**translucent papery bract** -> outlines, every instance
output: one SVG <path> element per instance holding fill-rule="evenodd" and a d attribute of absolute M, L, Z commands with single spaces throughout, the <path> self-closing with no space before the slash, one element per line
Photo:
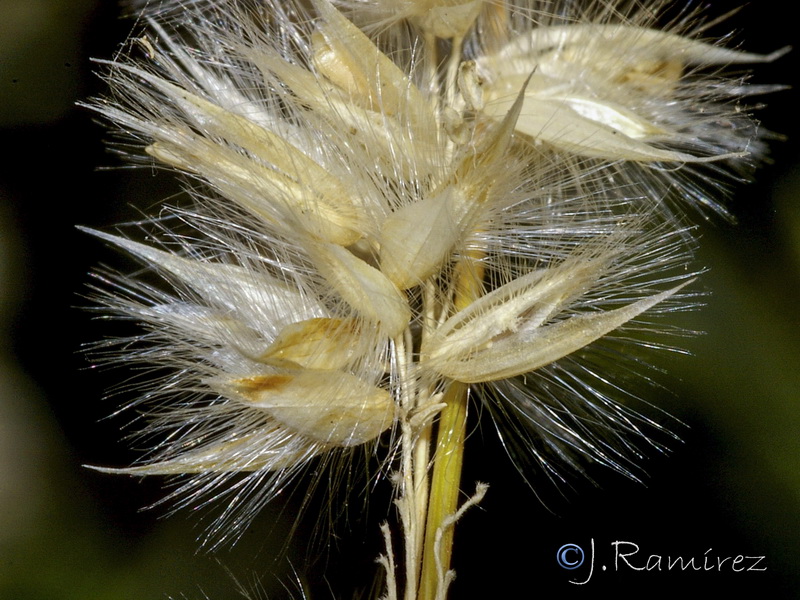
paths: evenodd
<path fill-rule="evenodd" d="M 727 170 L 740 171 L 755 163 L 766 150 L 762 140 L 769 133 L 760 130 L 741 100 L 748 96 L 776 90 L 779 86 L 747 86 L 741 75 L 728 79 L 721 73 L 725 66 L 769 62 L 782 55 L 786 49 L 765 55 L 737 51 L 696 39 L 703 16 L 694 12 L 669 25 L 667 31 L 653 29 L 661 2 L 648 11 L 635 5 L 604 10 L 604 5 L 580 9 L 577 3 L 562 3 L 553 13 L 539 2 L 518 2 L 507 10 L 521 13 L 513 22 L 518 31 L 505 38 L 484 36 L 486 51 L 475 56 L 481 78 L 485 113 L 502 118 L 526 79 L 525 102 L 516 128 L 533 142 L 562 152 L 615 163 L 613 170 L 622 173 L 622 181 L 641 185 L 647 195 L 661 198 L 676 195 L 724 212 L 716 198 L 721 189 L 692 182 L 703 164 L 721 162 Z M 708 165 L 716 180 L 726 170 Z M 649 164 L 660 170 L 646 169 Z"/>
<path fill-rule="evenodd" d="M 302 136 L 291 124 L 264 110 L 257 98 L 228 98 L 236 89 L 235 84 L 209 72 L 206 77 L 217 81 L 216 85 L 235 90 L 225 93 L 218 91 L 208 100 L 195 93 L 137 67 L 117 65 L 132 77 L 150 85 L 150 89 L 130 80 L 131 92 L 143 97 L 137 100 L 145 107 L 154 106 L 154 102 L 167 102 L 166 108 L 160 105 L 157 119 L 141 119 L 132 111 L 126 114 L 117 109 L 102 109 L 118 122 L 153 138 L 147 152 L 164 163 L 200 177 L 242 208 L 286 235 L 299 231 L 343 245 L 354 243 L 368 231 L 370 226 L 365 204 L 349 183 L 347 173 L 335 174 L 340 162 L 316 152 L 317 140 L 312 136 Z M 194 69 L 206 69 L 187 55 L 185 59 Z M 180 73 L 170 73 L 176 79 Z"/>
<path fill-rule="evenodd" d="M 440 271 L 475 232 L 484 229 L 499 210 L 506 208 L 520 197 L 512 190 L 521 169 L 519 160 L 509 150 L 522 101 L 521 93 L 503 120 L 496 125 L 484 124 L 480 132 L 473 130 L 468 152 L 454 156 L 451 168 L 443 173 L 443 181 L 418 198 L 412 196 L 384 221 L 380 230 L 380 269 L 403 290 L 420 284 Z M 502 181 L 504 175 L 509 175 L 511 187 Z"/>
<path fill-rule="evenodd" d="M 349 373 L 333 370 L 295 369 L 217 382 L 216 387 L 232 397 L 240 398 L 249 406 L 262 410 L 284 426 L 306 437 L 328 444 L 344 447 L 358 445 L 373 440 L 392 425 L 395 409 L 390 393 Z"/>
<path fill-rule="evenodd" d="M 569 237 L 583 236 L 579 249 L 565 256 L 538 257 L 523 245 L 485 261 L 486 278 L 497 282 L 496 287 L 450 318 L 422 344 L 420 364 L 455 379 L 472 382 L 494 422 L 504 446 L 522 475 L 538 490 L 529 467 L 538 465 L 557 485 L 568 480 L 570 472 L 592 477 L 585 470 L 587 462 L 600 464 L 636 480 L 641 474 L 639 463 L 647 448 L 665 449 L 657 436 L 670 437 L 656 423 L 637 413 L 638 396 L 651 387 L 648 363 L 642 353 L 655 347 L 666 348 L 651 333 L 666 331 L 653 313 L 666 313 L 691 306 L 692 298 L 679 290 L 693 277 L 686 269 L 691 256 L 685 232 L 673 224 L 653 222 L 630 215 L 626 221 L 618 215 L 604 222 L 599 216 L 593 225 L 602 231 L 616 218 L 614 233 L 591 235 L 589 221 L 582 234 L 577 222 Z M 551 232 L 529 229 L 530 237 L 551 235 L 550 246 L 569 252 L 557 239 L 557 216 L 554 212 Z M 604 322 L 614 321 L 614 331 L 600 338 L 595 327 Z M 648 312 L 636 314 L 644 306 Z"/>
<path fill-rule="evenodd" d="M 732 107 L 717 104 L 726 96 L 720 80 L 689 75 L 686 81 L 685 69 L 695 67 L 771 61 L 776 57 L 733 51 L 698 42 L 670 33 L 623 25 L 587 24 L 536 28 L 520 39 L 513 40 L 498 53 L 478 59 L 479 72 L 485 77 L 484 96 L 488 113 L 504 115 L 508 108 L 503 100 L 516 92 L 526 78 L 531 77 L 525 95 L 525 104 L 516 128 L 535 139 L 575 153 L 609 160 L 699 162 L 737 157 L 731 150 L 734 139 L 739 139 L 740 152 L 747 152 L 751 139 L 742 136 L 734 127 L 715 123 L 721 115 L 735 116 Z M 669 150 L 670 146 L 695 150 L 691 152 Z M 741 97 L 742 91 L 737 84 L 735 98 Z M 705 106 L 699 111 L 696 103 L 704 101 Z M 684 97 L 691 90 L 691 104 Z"/>
<path fill-rule="evenodd" d="M 312 38 L 311 55 L 298 62 L 297 57 L 285 57 L 267 44 L 246 49 L 247 57 L 262 73 L 269 87 L 275 88 L 288 106 L 298 108 L 298 118 L 305 120 L 309 128 L 325 133 L 326 141 L 350 159 L 349 169 L 353 169 L 349 182 L 358 190 L 364 186 L 358 178 L 378 177 L 378 186 L 393 180 L 400 186 L 405 180 L 420 181 L 436 176 L 442 157 L 442 130 L 429 102 L 409 77 L 389 60 L 384 54 L 344 17 L 331 8 L 315 29 Z M 306 68 L 304 61 L 310 61 L 314 70 Z M 393 193 L 402 193 L 402 189 L 395 189 Z M 370 59 L 376 63 L 370 67 Z"/>
<path fill-rule="evenodd" d="M 125 469 L 100 469 L 133 475 L 158 475 L 194 474 L 195 478 L 181 486 L 187 502 L 229 492 L 221 487 L 235 484 L 230 480 L 237 472 L 270 488 L 295 475 L 312 458 L 335 450 L 372 442 L 393 425 L 396 409 L 391 393 L 379 385 L 384 376 L 386 341 L 376 328 L 351 316 L 337 316 L 294 281 L 285 279 L 267 264 L 242 266 L 201 258 L 190 258 L 118 237 L 92 232 L 125 249 L 158 270 L 173 284 L 179 297 L 153 291 L 142 285 L 124 283 L 120 293 L 104 301 L 121 314 L 147 323 L 152 332 L 141 341 L 149 343 L 139 359 L 173 369 L 168 385 L 155 380 L 152 391 L 134 405 L 154 404 L 145 408 L 150 420 L 142 433 L 158 440 L 142 464 Z M 223 532 L 219 522 L 212 527 L 214 540 L 235 537 L 240 531 L 236 528 Z M 252 516 L 258 507 L 242 506 L 242 511 Z M 261 492 L 257 496 L 265 502 L 272 494 Z M 243 247 L 240 259 L 249 258 Z"/>
<path fill-rule="evenodd" d="M 617 231 L 606 238 L 584 240 L 581 250 L 563 260 L 550 264 L 519 266 L 519 275 L 483 295 L 448 319 L 422 343 L 420 364 L 449 378 L 468 383 L 476 383 L 500 380 L 535 371 L 584 347 L 639 316 L 643 312 L 663 302 L 676 293 L 686 282 L 672 288 L 631 302 L 624 306 L 607 310 L 589 301 L 594 297 L 607 297 L 618 285 L 619 273 L 631 279 L 637 271 L 653 273 L 668 267 L 670 262 L 663 259 L 670 253 L 664 247 L 660 264 L 648 263 L 647 256 L 652 252 L 648 247 L 656 238 L 651 231 L 631 229 L 625 236 L 626 225 L 621 225 Z M 641 255 L 642 265 L 638 266 L 631 260 L 637 255 Z"/>
<path fill-rule="evenodd" d="M 458 333 L 448 337 L 447 333 L 438 334 L 423 350 L 423 364 L 450 378 L 467 383 L 476 383 L 508 378 L 536 370 L 577 351 L 613 331 L 678 292 L 678 287 L 639 301 L 626 307 L 594 314 L 578 315 L 547 325 L 541 324 L 562 306 L 563 300 L 571 296 L 573 285 L 564 290 L 539 290 L 538 287 L 551 288 L 547 283 L 538 281 L 517 289 L 521 295 L 517 298 L 506 298 L 502 305 L 490 308 L 485 314 L 465 322 L 463 315 L 458 314 L 443 326 L 450 330 L 458 328 Z M 482 319 L 488 322 L 497 319 L 490 331 L 486 331 Z M 561 274 L 567 278 L 573 277 L 567 269 Z M 498 296 L 508 291 L 500 287 Z M 535 272 L 537 281 L 541 274 Z M 582 286 L 579 281 L 574 287 Z M 544 274 L 548 280 L 551 274 Z"/>

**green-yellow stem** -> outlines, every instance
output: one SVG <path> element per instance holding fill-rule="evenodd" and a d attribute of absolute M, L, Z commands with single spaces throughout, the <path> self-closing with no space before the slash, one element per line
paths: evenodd
<path fill-rule="evenodd" d="M 444 399 L 447 404 L 439 416 L 439 434 L 436 443 L 430 499 L 428 506 L 428 517 L 426 525 L 419 596 L 419 600 L 435 600 L 439 580 L 435 548 L 436 532 L 440 530 L 445 519 L 453 515 L 458 509 L 458 498 L 461 487 L 461 466 L 464 460 L 464 441 L 467 431 L 467 385 L 455 381 L 445 395 Z M 442 530 L 442 537 L 439 548 L 439 558 L 446 571 L 450 565 L 450 557 L 453 551 L 453 527 L 448 527 Z"/>
<path fill-rule="evenodd" d="M 453 382 L 446 394 L 444 400 L 447 405 L 441 412 L 438 423 L 439 428 L 431 484 L 423 554 L 423 561 L 419 595 L 419 600 L 435 600 L 439 578 L 436 562 L 435 540 L 437 531 L 441 529 L 445 519 L 457 512 L 466 428 L 468 386 L 459 382 Z M 453 527 L 443 529 L 439 552 L 441 563 L 446 571 L 449 567 L 453 541 Z"/>
<path fill-rule="evenodd" d="M 457 512 L 466 432 L 467 408 L 469 385 L 459 382 L 452 382 L 443 399 L 446 406 L 439 415 L 438 432 L 428 506 L 418 600 L 436 600 L 439 578 L 437 559 L 436 536 L 440 529 L 442 534 L 438 554 L 444 573 L 450 568 L 453 543 L 453 527 L 443 527 L 444 521 Z M 455 280 L 457 284 L 454 301 L 455 311 L 462 310 L 481 295 L 483 268 L 479 260 L 483 255 L 482 250 L 471 250 L 456 267 Z"/>

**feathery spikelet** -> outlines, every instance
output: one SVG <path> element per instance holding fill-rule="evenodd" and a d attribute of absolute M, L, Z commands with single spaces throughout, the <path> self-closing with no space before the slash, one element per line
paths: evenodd
<path fill-rule="evenodd" d="M 697 7 L 687 6 L 659 31 L 660 15 L 671 3 L 659 0 L 650 3 L 558 2 L 545 6 L 535 1 L 514 2 L 499 10 L 506 25 L 501 34 L 483 36 L 473 47 L 485 113 L 503 116 L 522 82 L 530 77 L 518 129 L 531 142 L 554 150 L 569 164 L 577 157 L 589 157 L 591 162 L 607 165 L 608 177 L 618 184 L 641 189 L 642 195 L 658 200 L 677 200 L 724 214 L 725 181 L 737 173 L 747 173 L 763 156 L 770 133 L 759 129 L 745 100 L 783 88 L 777 85 L 748 85 L 742 71 L 734 78 L 724 76 L 725 66 L 771 62 L 788 52 L 789 47 L 764 55 L 733 50 L 701 37 L 710 19 Z M 587 160 L 579 160 L 576 169 L 586 168 Z M 702 185 L 702 180 L 711 178 L 713 185 Z M 487 23 L 485 30 L 497 31 Z"/>
<path fill-rule="evenodd" d="M 149 33 L 138 41 L 148 57 L 106 62 L 112 96 L 91 106 L 138 140 L 156 163 L 184 173 L 194 184 L 192 208 L 173 210 L 193 234 L 163 233 L 147 246 L 123 237 L 93 232 L 158 271 L 174 290 L 168 293 L 120 277 L 102 299 L 113 311 L 147 324 L 140 356 L 173 372 L 137 405 L 151 421 L 144 430 L 160 440 L 138 466 L 108 471 L 137 475 L 190 475 L 178 490 L 188 503 L 228 494 L 232 506 L 210 532 L 214 539 L 233 539 L 259 507 L 314 458 L 347 453 L 359 445 L 373 451 L 384 434 L 400 447 L 417 439 L 442 407 L 442 395 L 454 381 L 479 389 L 515 457 L 529 452 L 558 480 L 562 463 L 578 469 L 583 456 L 635 477 L 624 436 L 644 436 L 639 419 L 609 396 L 610 375 L 594 373 L 591 358 L 614 331 L 641 323 L 644 315 L 686 305 L 685 287 L 691 280 L 689 232 L 663 206 L 669 192 L 719 209 L 720 205 L 681 175 L 683 166 L 757 160 L 761 145 L 756 127 L 737 103 L 742 96 L 769 90 L 723 80 L 718 67 L 776 59 L 728 49 L 698 39 L 688 17 L 662 32 L 653 17 L 604 2 L 596 9 L 575 9 L 573 2 L 502 2 L 340 0 L 313 0 L 309 3 L 204 2 L 182 12 L 163 5 L 174 21 L 149 21 Z"/>

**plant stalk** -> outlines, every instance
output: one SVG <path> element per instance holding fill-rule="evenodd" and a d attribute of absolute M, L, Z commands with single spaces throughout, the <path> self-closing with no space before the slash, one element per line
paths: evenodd
<path fill-rule="evenodd" d="M 439 416 L 437 437 L 425 530 L 421 573 L 418 600 L 437 600 L 440 577 L 436 555 L 445 574 L 451 565 L 454 530 L 452 526 L 445 527 L 443 522 L 457 512 L 467 423 L 467 404 L 469 397 L 469 385 L 453 381 L 442 399 L 446 405 Z M 481 295 L 482 282 L 484 270 L 480 260 L 486 254 L 481 250 L 475 249 L 467 252 L 463 260 L 457 266 L 455 275 L 456 285 L 454 308 L 456 312 L 464 309 Z M 441 530 L 441 540 L 437 550 L 436 537 Z"/>

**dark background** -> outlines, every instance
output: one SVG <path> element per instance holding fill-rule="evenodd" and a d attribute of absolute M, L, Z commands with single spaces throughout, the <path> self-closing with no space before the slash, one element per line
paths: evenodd
<path fill-rule="evenodd" d="M 180 189 L 167 175 L 118 167 L 123 163 L 104 149 L 105 129 L 74 103 L 104 90 L 89 57 L 111 57 L 132 26 L 114 3 L 85 0 L 0 0 L 0 122 L 4 158 L 0 162 L 0 303 L 7 342 L 0 353 L 0 600 L 88 600 L 237 597 L 236 586 L 276 598 L 327 571 L 331 588 L 314 580 L 312 598 L 351 597 L 352 588 L 367 588 L 380 550 L 378 524 L 389 512 L 388 489 L 378 493 L 366 511 L 357 498 L 346 522 L 335 525 L 336 541 L 310 571 L 305 568 L 307 553 L 318 554 L 313 532 L 326 499 L 315 499 L 285 553 L 281 553 L 298 502 L 290 498 L 267 509 L 235 548 L 212 555 L 197 552 L 198 520 L 188 510 L 164 520 L 165 507 L 138 511 L 162 496 L 159 483 L 93 473 L 82 464 L 126 465 L 135 456 L 120 439 L 120 420 L 101 420 L 115 409 L 115 399 L 101 400 L 104 390 L 124 373 L 98 372 L 79 352 L 81 346 L 109 335 L 109 324 L 82 310 L 90 270 L 101 263 L 128 270 L 128 260 L 73 227 L 78 224 L 103 228 L 158 211 L 158 203 Z M 710 268 L 701 285 L 711 293 L 703 310 L 679 317 L 680 325 L 707 333 L 681 342 L 694 356 L 656 356 L 668 374 L 659 379 L 668 390 L 647 398 L 682 421 L 662 420 L 682 437 L 669 456 L 653 453 L 645 461 L 648 477 L 642 486 L 587 466 L 598 487 L 579 480 L 563 500 L 551 495 L 548 512 L 513 469 L 489 426 L 475 432 L 468 445 L 466 483 L 486 479 L 492 487 L 481 507 L 469 513 L 457 530 L 454 599 L 480 597 L 586 597 L 610 589 L 617 598 L 674 597 L 677 593 L 796 598 L 800 587 L 800 331 L 797 302 L 800 290 L 800 137 L 796 89 L 766 97 L 770 106 L 758 114 L 766 127 L 789 138 L 773 145 L 772 160 L 729 204 L 740 223 L 700 222 L 702 237 L 698 263 Z M 613 541 L 635 542 L 641 550 L 631 562 L 639 567 L 651 555 L 695 557 L 764 556 L 765 572 L 641 572 L 613 567 Z M 796 23 L 780 10 L 778 1 L 761 1 L 714 29 L 719 35 L 733 28 L 748 51 L 765 52 L 797 42 Z M 570 573 L 556 566 L 555 551 L 568 542 L 589 549 L 593 539 L 596 551 L 595 576 L 583 587 L 568 582 L 587 578 L 586 566 Z M 798 52 L 758 69 L 756 82 L 798 84 Z M 728 3 L 711 2 L 711 10 L 726 11 Z"/>

